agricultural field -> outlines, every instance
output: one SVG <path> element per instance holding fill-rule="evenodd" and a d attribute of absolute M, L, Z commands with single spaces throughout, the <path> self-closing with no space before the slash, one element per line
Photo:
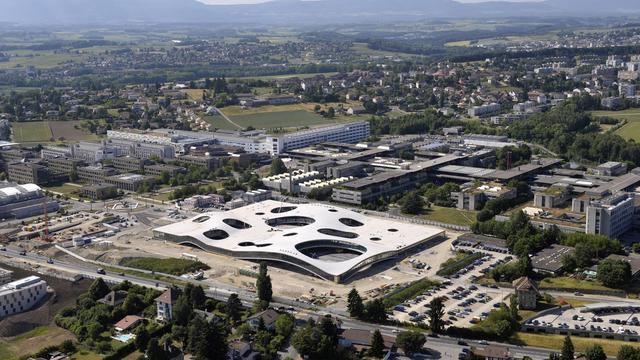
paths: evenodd
<path fill-rule="evenodd" d="M 66 340 L 72 340 L 76 338 L 71 332 L 53 325 L 42 326 L 37 327 L 32 330 L 17 336 L 8 338 L 0 338 L 0 358 L 7 360 L 16 360 L 23 356 L 27 355 L 35 351 L 33 349 L 39 349 L 48 346 L 58 345 Z"/>
<path fill-rule="evenodd" d="M 79 128 L 80 121 L 35 121 L 33 122 L 16 122 L 12 123 L 14 138 L 14 142 L 25 143 L 44 143 L 59 140 L 70 141 L 93 140 L 100 139 L 97 135 L 87 133 Z"/>
<path fill-rule="evenodd" d="M 617 119 L 626 121 L 627 124 L 616 130 L 615 133 L 626 139 L 632 139 L 636 141 L 640 141 L 640 109 L 629 109 L 621 111 L 595 111 L 591 113 L 595 117 L 609 117 Z"/>

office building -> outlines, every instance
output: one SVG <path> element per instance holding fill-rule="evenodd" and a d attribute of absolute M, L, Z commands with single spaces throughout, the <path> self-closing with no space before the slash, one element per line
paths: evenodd
<path fill-rule="evenodd" d="M 43 185 L 49 183 L 50 179 L 50 173 L 47 167 L 37 163 L 25 162 L 20 162 L 16 163 L 12 163 L 8 164 L 8 179 L 11 181 L 22 184 L 32 184 Z"/>
<path fill-rule="evenodd" d="M 115 169 L 110 167 L 94 166 L 87 166 L 77 168 L 78 178 L 82 181 L 95 184 L 104 183 L 106 178 L 117 174 L 119 172 Z"/>
<path fill-rule="evenodd" d="M 104 182 L 115 186 L 120 190 L 136 192 L 145 182 L 154 182 L 155 178 L 154 177 L 137 174 L 126 173 L 112 176 L 105 178 Z"/>
<path fill-rule="evenodd" d="M 107 184 L 99 184 L 95 185 L 86 186 L 82 187 L 82 192 L 83 196 L 87 197 L 93 200 L 104 200 L 112 198 L 117 195 L 117 190 L 116 186 Z"/>
<path fill-rule="evenodd" d="M 103 160 L 112 159 L 118 155 L 117 150 L 109 145 L 106 141 L 96 143 L 88 142 L 80 142 L 71 146 L 71 153 L 73 158 L 83 160 L 90 164 L 92 164 L 103 161 Z"/>
<path fill-rule="evenodd" d="M 635 199 L 633 193 L 617 193 L 598 201 L 592 201 L 586 211 L 586 233 L 591 234 L 598 234 L 613 238 L 618 238 L 632 228 L 635 207 L 634 203 Z"/>
<path fill-rule="evenodd" d="M 127 172 L 141 172 L 144 170 L 144 166 L 152 164 L 152 161 L 146 159 L 129 156 L 121 156 L 114 158 L 111 162 L 111 166 L 120 171 Z"/>
<path fill-rule="evenodd" d="M 11 282 L 12 280 L 13 275 L 13 271 L 7 269 L 1 268 L 0 269 L 0 285 L 3 285 Z"/>
<path fill-rule="evenodd" d="M 118 140 L 124 140 L 131 143 L 142 144 L 152 144 L 169 146 L 173 147 L 175 154 L 182 154 L 187 153 L 190 147 L 195 146 L 214 143 L 214 137 L 212 133 L 206 132 L 197 132 L 176 130 L 164 129 L 158 129 L 149 131 L 127 130 L 107 130 L 107 137 L 115 143 Z"/>
<path fill-rule="evenodd" d="M 47 167 L 51 173 L 62 175 L 67 178 L 73 173 L 77 173 L 77 168 L 86 165 L 84 160 L 60 157 L 54 157 L 46 160 Z"/>
<path fill-rule="evenodd" d="M 145 175 L 154 176 L 159 176 L 165 173 L 172 177 L 180 173 L 186 173 L 186 168 L 178 166 L 165 164 L 153 164 L 151 165 L 145 165 L 144 170 Z"/>
<path fill-rule="evenodd" d="M 23 279 L 11 282 L 0 287 L 0 318 L 30 310 L 33 307 L 45 297 L 47 293 L 47 283 L 37 276 L 30 276 Z"/>
<path fill-rule="evenodd" d="M 619 162 L 607 162 L 602 164 L 597 167 L 593 171 L 595 175 L 604 176 L 619 176 L 623 175 L 627 173 L 627 165 L 623 163 Z"/>
<path fill-rule="evenodd" d="M 370 125 L 367 120 L 348 123 L 306 130 L 274 137 L 270 136 L 266 138 L 267 144 L 267 152 L 274 154 L 280 154 L 292 150 L 303 148 L 308 146 L 325 142 L 333 142 L 356 143 L 364 140 L 370 136 Z"/>

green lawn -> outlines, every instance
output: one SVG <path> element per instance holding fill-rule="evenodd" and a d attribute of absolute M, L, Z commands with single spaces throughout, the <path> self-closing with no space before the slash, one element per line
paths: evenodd
<path fill-rule="evenodd" d="M 522 332 L 518 332 L 515 337 L 514 342 L 521 343 L 528 346 L 546 348 L 558 350 L 561 349 L 565 336 L 561 335 L 541 334 L 535 334 Z M 622 341 L 588 338 L 573 336 L 571 338 L 576 352 L 583 352 L 590 346 L 597 344 L 601 345 L 606 353 L 610 356 L 615 356 L 622 345 L 631 345 L 636 346 L 631 343 Z"/>
<path fill-rule="evenodd" d="M 629 109 L 621 111 L 595 111 L 591 114 L 595 117 L 609 117 L 621 120 L 626 120 L 627 124 L 616 130 L 615 133 L 626 139 L 633 139 L 640 142 L 640 109 Z"/>
<path fill-rule="evenodd" d="M 124 261 L 122 265 L 129 267 L 175 275 L 180 275 L 204 269 L 209 269 L 209 266 L 200 262 L 186 259 L 172 258 L 132 258 Z"/>
<path fill-rule="evenodd" d="M 53 136 L 51 129 L 48 122 L 40 121 L 34 122 L 16 122 L 12 123 L 12 125 L 14 136 L 14 141 L 19 143 L 28 142 L 49 142 Z"/>
<path fill-rule="evenodd" d="M 421 215 L 425 219 L 445 223 L 464 226 L 469 226 L 473 224 L 476 220 L 476 211 L 461 210 L 454 208 L 441 207 L 432 205 L 431 208 L 426 210 L 425 214 Z"/>
<path fill-rule="evenodd" d="M 56 193 L 67 195 L 72 195 L 77 192 L 78 192 L 82 189 L 82 185 L 75 184 L 69 183 L 65 183 L 65 184 L 58 186 L 46 187 L 45 190 L 47 190 L 51 192 Z"/>
<path fill-rule="evenodd" d="M 598 282 L 594 281 L 582 280 L 577 279 L 568 277 L 558 277 L 554 278 L 547 278 L 543 279 L 540 283 L 540 288 L 564 288 L 580 290 L 603 290 L 607 291 L 611 289 L 602 285 Z"/>
<path fill-rule="evenodd" d="M 75 338 L 73 334 L 66 330 L 53 325 L 51 326 L 41 326 L 15 337 L 9 338 L 0 338 L 0 359 L 5 360 L 16 360 L 26 355 L 34 353 L 44 347 L 57 345 L 66 340 Z"/>
<path fill-rule="evenodd" d="M 234 116 L 230 119 L 242 127 L 254 126 L 252 127 L 259 129 L 302 127 L 308 126 L 310 127 L 335 123 L 335 120 L 330 119 L 326 119 L 318 115 L 302 110 L 297 110 L 293 111 L 286 111 Z"/>

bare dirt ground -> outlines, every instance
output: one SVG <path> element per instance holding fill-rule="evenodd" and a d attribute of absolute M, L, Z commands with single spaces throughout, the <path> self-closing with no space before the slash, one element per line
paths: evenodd
<path fill-rule="evenodd" d="M 45 301 L 40 305 L 32 310 L 19 314 L 14 315 L 0 320 L 0 337 L 9 337 L 18 335 L 38 327 L 52 324 L 55 314 L 63 308 L 75 305 L 75 301 L 79 295 L 85 292 L 90 285 L 90 281 L 84 280 L 75 283 L 30 271 L 9 266 L 5 264 L 0 264 L 1 267 L 14 271 L 14 279 L 19 279 L 27 276 L 34 275 L 38 276 L 44 279 L 50 287 L 54 289 L 54 293 Z"/>
<path fill-rule="evenodd" d="M 342 306 L 347 293 L 356 286 L 362 294 L 392 285 L 414 281 L 426 277 L 434 276 L 442 263 L 452 256 L 451 243 L 460 233 L 447 232 L 447 240 L 420 250 L 399 261 L 392 260 L 377 264 L 360 272 L 343 284 L 336 284 L 303 272 L 299 269 L 276 263 L 270 264 L 269 271 L 272 278 L 274 293 L 287 297 L 311 300 L 320 298 L 324 299 L 326 305 Z M 140 225 L 124 231 L 108 239 L 114 243 L 110 248 L 89 247 L 75 250 L 81 256 L 114 264 L 121 264 L 122 260 L 133 257 L 181 257 L 183 253 L 194 255 L 201 261 L 209 265 L 211 269 L 205 272 L 205 276 L 209 279 L 250 289 L 254 287 L 255 277 L 240 275 L 240 270 L 257 271 L 257 263 L 235 259 L 225 256 L 206 252 L 196 248 L 158 241 L 152 239 L 152 230 L 148 227 Z M 414 259 L 430 266 L 430 269 L 415 270 L 409 261 Z M 216 287 L 212 282 L 211 287 Z"/>

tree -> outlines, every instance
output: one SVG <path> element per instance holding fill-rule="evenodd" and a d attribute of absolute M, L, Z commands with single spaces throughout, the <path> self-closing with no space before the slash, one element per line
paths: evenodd
<path fill-rule="evenodd" d="M 518 321 L 519 316 L 518 313 L 518 299 L 516 295 L 511 295 L 510 297 L 510 301 L 509 308 L 510 314 L 513 321 Z"/>
<path fill-rule="evenodd" d="M 604 351 L 601 345 L 597 344 L 595 344 L 588 347 L 585 352 L 585 356 L 587 360 L 607 360 L 607 356 Z"/>
<path fill-rule="evenodd" d="M 271 279 L 267 272 L 267 267 L 265 263 L 261 263 L 259 268 L 259 272 L 258 277 L 256 282 L 256 286 L 258 295 L 258 299 L 263 302 L 270 303 L 272 300 L 272 288 Z"/>
<path fill-rule="evenodd" d="M 362 318 L 364 311 L 364 306 L 363 301 L 357 290 L 354 288 L 349 292 L 348 297 L 348 303 L 347 305 L 350 316 L 356 318 Z"/>
<path fill-rule="evenodd" d="M 185 326 L 189 323 L 193 310 L 192 305 L 191 307 L 190 301 L 187 295 L 183 293 L 178 298 L 173 306 L 173 319 L 177 324 Z"/>
<path fill-rule="evenodd" d="M 153 338 L 149 340 L 148 345 L 146 349 L 146 358 L 149 360 L 165 360 L 169 358 L 163 348 L 161 347 L 157 338 Z"/>
<path fill-rule="evenodd" d="M 290 336 L 293 331 L 295 323 L 294 317 L 288 314 L 281 314 L 277 319 L 275 323 L 275 328 L 276 334 L 280 335 L 286 338 Z"/>
<path fill-rule="evenodd" d="M 387 320 L 387 316 L 386 309 L 384 303 L 381 299 L 375 299 L 370 301 L 365 304 L 365 317 L 370 321 L 377 323 L 385 323 Z"/>
<path fill-rule="evenodd" d="M 277 175 L 287 172 L 288 170 L 283 161 L 279 158 L 275 158 L 272 162 L 270 168 L 270 176 Z"/>
<path fill-rule="evenodd" d="M 88 291 L 89 297 L 94 300 L 97 300 L 102 298 L 107 295 L 110 291 L 109 287 L 106 284 L 102 278 L 98 278 L 93 281 Z"/>
<path fill-rule="evenodd" d="M 570 336 L 567 335 L 564 340 L 562 349 L 560 357 L 560 360 L 574 360 L 574 347 L 572 342 Z"/>
<path fill-rule="evenodd" d="M 242 305 L 237 293 L 236 295 L 235 293 L 230 295 L 227 301 L 226 306 L 226 312 L 227 318 L 235 322 L 240 320 L 240 312 Z"/>
<path fill-rule="evenodd" d="M 149 342 L 150 338 L 149 333 L 146 328 L 146 327 L 143 326 L 137 331 L 135 339 L 135 345 L 137 349 L 141 351 L 145 351 L 147 349 Z"/>
<path fill-rule="evenodd" d="M 385 346 L 384 344 L 384 340 L 381 333 L 377 328 L 372 335 L 371 343 L 371 347 L 369 351 L 369 355 L 373 357 L 379 358 L 383 357 L 384 353 Z"/>
<path fill-rule="evenodd" d="M 634 347 L 629 345 L 622 345 L 619 349 L 619 350 L 616 357 L 617 360 L 640 360 L 640 349 Z"/>
<path fill-rule="evenodd" d="M 401 203 L 401 211 L 404 213 L 416 215 L 422 213 L 424 206 L 424 202 L 420 194 L 416 191 L 411 191 L 404 196 L 399 202 Z"/>
<path fill-rule="evenodd" d="M 632 277 L 630 264 L 628 262 L 619 260 L 612 260 L 604 260 L 599 263 L 597 269 L 597 279 L 602 282 L 606 286 L 616 288 L 621 288 L 630 282 Z"/>
<path fill-rule="evenodd" d="M 203 289 L 202 286 L 198 285 L 192 289 L 189 295 L 192 304 L 194 308 L 199 309 L 203 309 L 205 305 L 205 303 L 207 299 Z"/>
<path fill-rule="evenodd" d="M 430 303 L 429 316 L 430 317 L 429 326 L 433 333 L 441 333 L 444 329 L 444 325 L 443 318 L 445 313 L 444 302 L 441 297 L 437 297 L 432 299 Z"/>
<path fill-rule="evenodd" d="M 403 350 L 405 354 L 410 355 L 421 350 L 426 341 L 425 336 L 421 332 L 415 331 L 405 331 L 397 335 L 396 341 L 396 345 Z"/>

